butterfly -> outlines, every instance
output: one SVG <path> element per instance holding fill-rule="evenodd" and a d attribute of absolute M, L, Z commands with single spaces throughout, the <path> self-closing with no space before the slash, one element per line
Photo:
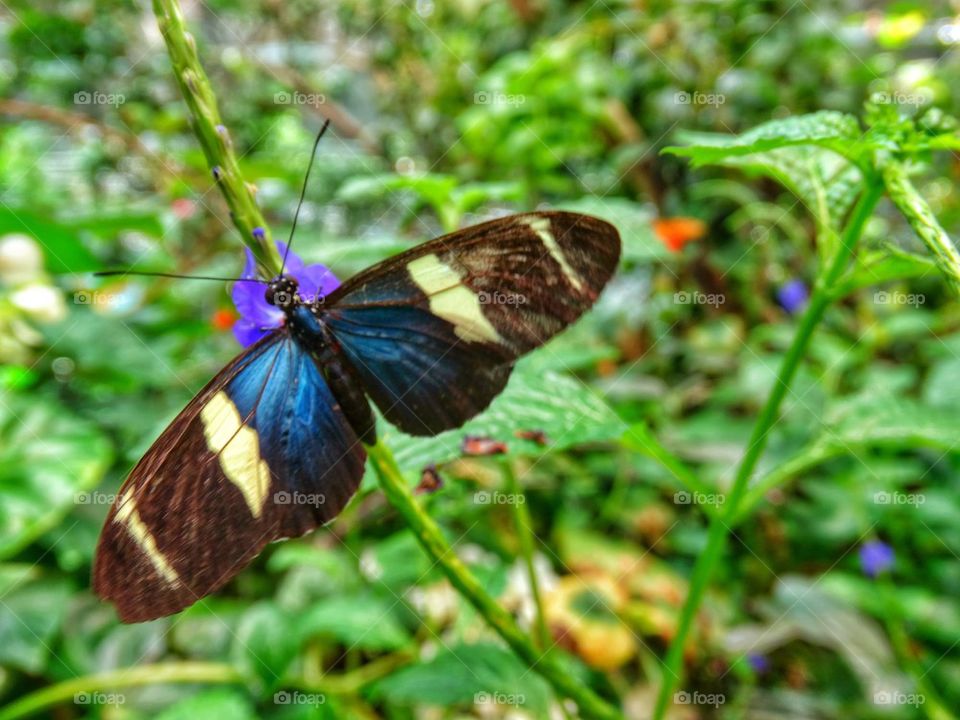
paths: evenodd
<path fill-rule="evenodd" d="M 364 270 L 324 297 L 302 296 L 295 277 L 284 273 L 265 284 L 265 300 L 283 313 L 283 324 L 243 351 L 208 383 L 168 426 L 130 473 L 108 514 L 98 544 L 93 572 L 94 592 L 114 604 L 123 622 L 140 622 L 176 613 L 227 584 L 270 542 L 301 535 L 336 518 L 358 488 L 365 468 L 365 446 L 377 440 L 371 400 L 388 422 L 411 435 L 428 436 L 457 427 L 484 410 L 506 386 L 514 361 L 576 321 L 595 301 L 619 264 L 620 238 L 614 226 L 594 217 L 566 212 L 535 212 L 499 218 L 429 241 Z"/>

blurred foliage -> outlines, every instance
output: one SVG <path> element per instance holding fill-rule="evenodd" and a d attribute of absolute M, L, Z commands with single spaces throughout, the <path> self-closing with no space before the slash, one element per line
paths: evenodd
<path fill-rule="evenodd" d="M 413 486 L 425 464 L 438 462 L 445 485 L 422 500 L 487 588 L 529 626 L 534 612 L 504 475 L 508 467 L 522 482 L 536 535 L 535 561 L 551 630 L 570 672 L 608 697 L 623 697 L 628 718 L 647 718 L 693 562 L 705 545 L 705 502 L 640 451 L 629 429 L 642 423 L 722 498 L 794 329 L 797 306 L 780 299 L 783 286 L 812 281 L 857 193 L 863 149 L 909 148 L 919 194 L 954 238 L 960 225 L 955 129 L 960 83 L 960 5 L 944 2 L 572 2 L 269 2 L 182 3 L 244 171 L 278 238 L 288 230 L 313 136 L 324 116 L 332 118 L 300 220 L 296 251 L 344 277 L 417 241 L 490 216 L 544 204 L 611 219 L 624 235 L 624 265 L 596 308 L 571 330 L 521 363 L 504 395 L 468 428 L 423 441 L 382 426 Z M 224 663 L 238 673 L 219 682 L 133 684 L 62 699 L 55 717 L 268 718 L 563 717 L 551 689 L 521 666 L 443 579 L 369 481 L 331 528 L 272 547 L 223 591 L 172 619 L 126 627 L 89 592 L 89 571 L 99 526 L 125 474 L 188 398 L 234 354 L 229 297 L 220 284 L 131 277 L 95 281 L 89 272 L 112 267 L 232 276 L 242 267 L 240 245 L 192 133 L 153 16 L 145 2 L 14 2 L 0 6 L 0 699 L 5 704 L 69 679 L 160 662 Z M 677 704 L 673 717 L 926 717 L 931 706 L 883 700 L 910 697 L 916 665 L 950 708 L 960 707 L 960 567 L 957 303 L 922 243 L 892 206 L 882 205 L 789 393 L 749 498 L 756 513 L 742 523 L 686 650 L 687 698 L 722 697 L 723 703 Z M 891 577 L 865 578 L 857 551 L 869 539 L 885 540 L 897 554 Z M 511 448 L 503 458 L 460 457 L 465 432 L 493 435 Z M 546 448 L 512 433 L 543 429 Z"/>

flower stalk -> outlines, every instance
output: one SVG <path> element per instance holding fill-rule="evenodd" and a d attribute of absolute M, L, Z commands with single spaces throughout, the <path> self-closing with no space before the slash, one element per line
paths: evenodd
<path fill-rule="evenodd" d="M 255 200 L 253 187 L 244 181 L 228 131 L 221 121 L 215 94 L 199 60 L 194 37 L 187 30 L 179 3 L 175 0 L 153 0 L 153 8 L 182 94 L 191 114 L 191 126 L 200 143 L 214 178 L 230 210 L 232 220 L 240 232 L 244 243 L 252 250 L 263 275 L 269 278 L 280 273 L 281 260 Z"/>

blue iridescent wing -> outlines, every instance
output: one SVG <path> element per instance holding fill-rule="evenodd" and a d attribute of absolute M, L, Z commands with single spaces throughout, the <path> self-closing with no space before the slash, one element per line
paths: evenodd
<path fill-rule="evenodd" d="M 201 391 L 163 433 L 130 474 L 109 513 L 98 546 L 94 569 L 94 590 L 103 598 L 114 602 L 122 619 L 131 623 L 175 613 L 224 585 L 271 541 L 302 534 L 334 518 L 353 495 L 361 479 L 366 455 L 310 355 L 284 330 L 278 330 L 240 355 Z"/>
<path fill-rule="evenodd" d="M 324 320 L 367 391 L 387 419 L 408 433 L 427 436 L 458 426 L 487 407 L 506 384 L 514 359 L 542 344 L 578 319 L 595 301 L 616 268 L 620 253 L 619 235 L 612 225 L 592 217 L 566 212 L 545 212 L 511 216 L 474 226 L 424 244 L 373 267 L 351 279 L 325 300 Z"/>

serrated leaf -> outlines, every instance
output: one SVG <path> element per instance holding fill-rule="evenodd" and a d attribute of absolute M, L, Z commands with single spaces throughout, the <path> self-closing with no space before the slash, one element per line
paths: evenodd
<path fill-rule="evenodd" d="M 540 677 L 531 672 L 509 651 L 493 644 L 475 644 L 443 649 L 431 660 L 402 669 L 377 683 L 373 689 L 374 696 L 399 704 L 458 705 L 489 704 L 514 705 L 529 712 L 535 717 L 542 717 L 546 712 L 549 696 L 548 686 Z"/>
<path fill-rule="evenodd" d="M 85 493 L 99 483 L 111 461 L 112 452 L 110 444 L 94 425 L 74 416 L 65 408 L 47 398 L 8 392 L 0 395 L 0 558 L 10 557 L 61 521 L 64 516 L 86 497 Z"/>
<path fill-rule="evenodd" d="M 787 147 L 743 156 L 731 156 L 718 160 L 717 164 L 771 177 L 793 193 L 801 202 L 822 227 L 836 227 L 852 206 L 862 187 L 862 174 L 857 167 L 838 155 L 822 148 L 796 147 Z"/>
<path fill-rule="evenodd" d="M 816 145 L 833 151 L 854 160 L 858 159 L 862 147 L 858 142 L 863 135 L 856 118 L 849 114 L 833 111 L 822 111 L 816 113 L 775 120 L 760 125 L 739 135 L 731 135 L 704 133 L 681 133 L 680 138 L 686 145 L 665 148 L 664 152 L 690 158 L 695 166 L 718 163 L 733 156 L 740 156 L 798 145 Z"/>
<path fill-rule="evenodd" d="M 416 438 L 385 427 L 384 438 L 393 451 L 402 470 L 419 472 L 426 464 L 447 462 L 461 455 L 460 446 L 464 435 L 483 435 L 507 442 L 511 449 L 529 451 L 530 447 L 515 440 L 514 431 L 520 429 L 543 430 L 549 441 L 548 448 L 553 451 L 579 444 L 617 440 L 627 426 L 605 401 L 578 379 L 556 372 L 535 370 L 524 360 L 516 368 L 505 391 L 483 413 L 460 428 L 427 438 Z"/>

